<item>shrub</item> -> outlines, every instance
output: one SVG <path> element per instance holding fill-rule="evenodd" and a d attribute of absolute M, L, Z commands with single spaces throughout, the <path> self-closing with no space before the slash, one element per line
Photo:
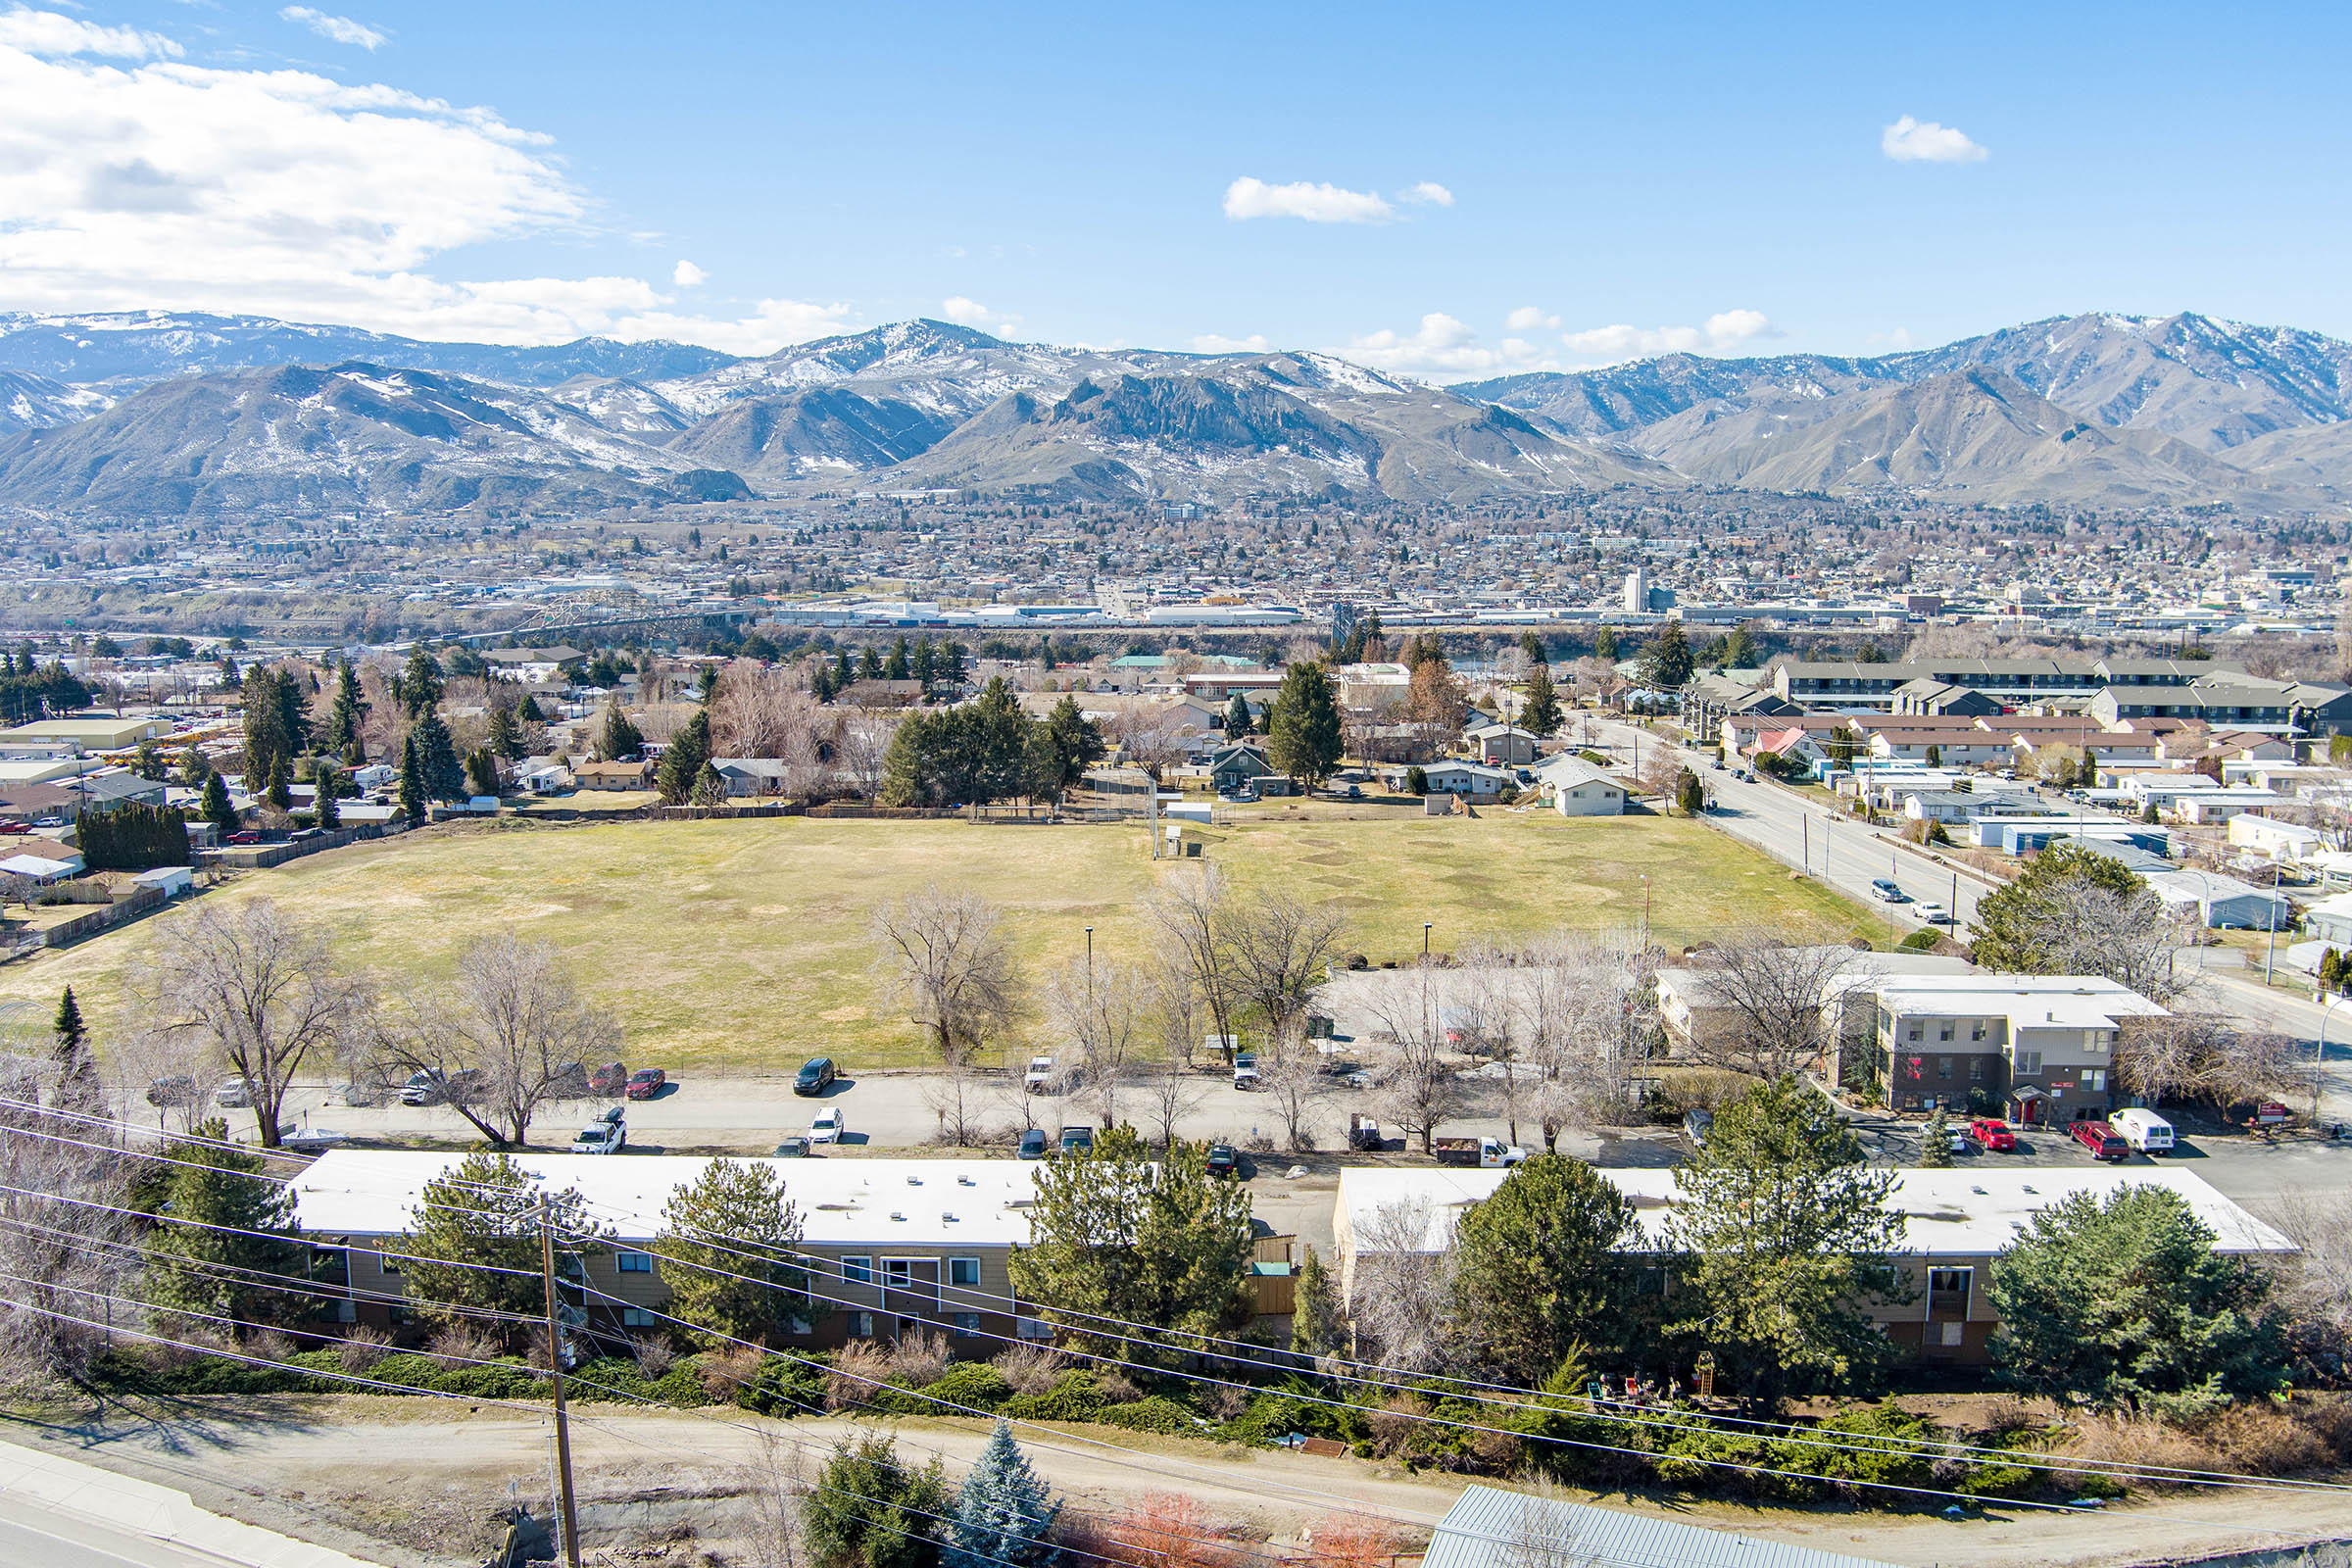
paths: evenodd
<path fill-rule="evenodd" d="M 1127 1402 L 1141 1398 L 1142 1392 L 1133 1380 L 1118 1366 L 1104 1363 L 1095 1363 L 1089 1369 L 1090 1375 L 1105 1399 L 1111 1402 Z"/>
<path fill-rule="evenodd" d="M 366 1375 L 391 1351 L 392 1342 L 389 1334 L 366 1325 L 352 1327 L 333 1349 L 340 1370 L 356 1375 Z"/>
<path fill-rule="evenodd" d="M 766 1358 L 755 1347 L 739 1346 L 710 1350 L 699 1356 L 699 1373 L 706 1393 L 713 1399 L 734 1398 L 738 1391 L 760 1375 Z"/>
<path fill-rule="evenodd" d="M 1017 1394 L 1036 1396 L 1046 1393 L 1067 1365 L 1067 1358 L 1050 1346 L 1015 1345 L 998 1355 L 991 1364 L 1002 1374 L 1012 1391 Z"/>
<path fill-rule="evenodd" d="M 1112 1401 L 1106 1398 L 1092 1372 L 1074 1369 L 1064 1373 L 1042 1395 L 1016 1395 L 1004 1403 L 1004 1414 L 1018 1419 L 1073 1421 L 1093 1421 L 1100 1410 Z"/>
<path fill-rule="evenodd" d="M 1133 1430 L 1167 1435 L 1182 1435 L 1197 1431 L 1194 1415 L 1184 1406 L 1163 1396 L 1153 1396 L 1134 1401 L 1110 1404 L 1101 1409 L 1096 1418 L 1102 1423 Z"/>
<path fill-rule="evenodd" d="M 454 1368 L 492 1358 L 497 1354 L 498 1347 L 468 1323 L 461 1322 L 448 1325 L 435 1332 L 428 1343 L 428 1352 L 435 1362 L 445 1368 Z"/>
<path fill-rule="evenodd" d="M 635 1339 L 633 1343 L 634 1359 L 639 1370 L 647 1379 L 659 1380 L 675 1365 L 677 1358 L 675 1348 L 666 1335 L 649 1335 Z"/>
<path fill-rule="evenodd" d="M 922 1394 L 946 1405 L 995 1411 L 1012 1396 L 1013 1391 L 1009 1381 L 996 1366 L 983 1362 L 957 1363 L 922 1390 Z"/>
<path fill-rule="evenodd" d="M 735 1403 L 758 1414 L 787 1418 L 823 1409 L 828 1380 L 822 1368 L 803 1362 L 775 1359 L 760 1367 L 754 1376 L 733 1386 L 729 1393 Z"/>
<path fill-rule="evenodd" d="M 837 1353 L 825 1379 L 824 1405 L 830 1410 L 871 1402 L 891 1374 L 891 1353 L 887 1348 L 873 1341 L 853 1341 Z"/>
<path fill-rule="evenodd" d="M 900 1336 L 890 1347 L 888 1360 L 891 1379 L 914 1386 L 927 1385 L 942 1376 L 953 1359 L 946 1337 L 935 1331 L 917 1329 Z"/>

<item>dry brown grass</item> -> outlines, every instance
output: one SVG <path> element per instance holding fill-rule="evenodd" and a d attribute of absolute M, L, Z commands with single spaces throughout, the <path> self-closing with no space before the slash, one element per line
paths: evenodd
<path fill-rule="evenodd" d="M 1040 1395 L 1046 1393 L 1068 1364 L 1066 1357 L 1047 1346 L 1015 1345 L 994 1358 L 993 1364 L 1015 1394 Z"/>
<path fill-rule="evenodd" d="M 877 1388 L 888 1380 L 893 1365 L 889 1348 L 872 1341 L 853 1341 L 837 1352 L 832 1366 L 826 1372 L 824 1401 L 827 1409 L 834 1410 L 860 1405 L 871 1399 Z"/>
<path fill-rule="evenodd" d="M 901 1335 L 891 1346 L 888 1354 L 889 1376 L 922 1387 L 936 1381 L 948 1368 L 953 1358 L 945 1334 L 920 1329 Z"/>
<path fill-rule="evenodd" d="M 758 1348 L 747 1346 L 731 1346 L 706 1352 L 698 1364 L 699 1373 L 707 1394 L 716 1399 L 728 1399 L 740 1389 L 758 1376 L 766 1358 Z"/>
<path fill-rule="evenodd" d="M 2146 1417 L 2098 1416 L 2075 1422 L 2073 1441 L 2061 1450 L 2063 1456 L 2124 1464 L 2286 1477 L 2330 1471 L 2352 1461 L 2352 1404 L 2340 1396 L 2300 1397 L 2285 1404 L 2241 1404 L 2185 1426 Z"/>
<path fill-rule="evenodd" d="M 428 1343 L 427 1353 L 444 1368 L 456 1368 L 490 1359 L 498 1354 L 499 1345 L 468 1324 L 461 1323 L 446 1326 L 435 1332 Z"/>

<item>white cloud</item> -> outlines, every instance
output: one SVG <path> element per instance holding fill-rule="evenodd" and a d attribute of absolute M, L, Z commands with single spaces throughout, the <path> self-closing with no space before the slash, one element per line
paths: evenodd
<path fill-rule="evenodd" d="M 1234 338 L 1212 333 L 1195 335 L 1191 340 L 1191 346 L 1194 351 L 1204 354 L 1257 354 L 1270 352 L 1269 340 L 1262 334 L 1252 334 L 1243 338 Z"/>
<path fill-rule="evenodd" d="M 1239 220 L 1262 218 L 1294 218 L 1314 222 L 1369 223 L 1388 220 L 1395 216 L 1390 204 L 1377 194 L 1349 190 L 1327 183 L 1297 182 L 1272 186 L 1250 176 L 1234 179 L 1224 195 L 1222 209 L 1228 220 Z"/>
<path fill-rule="evenodd" d="M 1758 311 L 1736 309 L 1712 315 L 1701 326 L 1664 326 L 1649 329 L 1618 324 L 1562 334 L 1560 341 L 1584 364 L 1601 364 L 1672 353 L 1703 353 L 1720 355 L 1735 353 L 1752 339 L 1774 333 L 1769 319 Z"/>
<path fill-rule="evenodd" d="M 520 343 L 562 341 L 587 334 L 676 337 L 737 352 L 762 352 L 841 328 L 850 307 L 771 298 L 737 318 L 674 315 L 654 283 L 634 277 L 448 279 L 432 270 L 436 260 L 463 246 L 586 229 L 590 204 L 547 153 L 549 137 L 507 123 L 492 110 L 455 106 L 381 84 L 342 84 L 311 72 L 215 69 L 182 64 L 169 39 L 19 9 L 0 18 L 0 309 L 44 311 L 196 310 L 260 314 L 422 336 Z"/>
<path fill-rule="evenodd" d="M 1505 324 L 1512 331 L 1521 332 L 1539 329 L 1558 328 L 1562 319 L 1556 315 L 1547 313 L 1535 306 L 1523 306 L 1509 313 Z"/>
<path fill-rule="evenodd" d="M 34 11 L 21 6 L 0 14 L 0 48 L 15 49 L 30 55 L 46 57 L 85 54 L 136 59 L 178 58 L 184 53 L 180 45 L 171 38 L 125 26 L 101 26 L 58 14 Z"/>
<path fill-rule="evenodd" d="M 995 334 L 1009 330 L 1021 320 L 1018 316 L 994 311 L 979 302 L 963 296 L 954 296 L 941 303 L 942 316 L 946 320 Z"/>
<path fill-rule="evenodd" d="M 1480 343 L 1475 332 L 1461 320 L 1440 312 L 1423 315 L 1417 330 L 1406 335 L 1386 329 L 1357 337 L 1331 352 L 1387 372 L 1428 381 L 1446 382 L 1557 368 L 1540 347 L 1513 336 L 1491 348 Z"/>
<path fill-rule="evenodd" d="M 1445 185 L 1431 181 L 1422 181 L 1414 184 L 1399 194 L 1398 199 L 1409 204 L 1428 205 L 1450 208 L 1456 204 L 1453 193 Z"/>
<path fill-rule="evenodd" d="M 321 13 L 308 6 L 285 6 L 278 14 L 281 20 L 300 24 L 318 36 L 332 42 L 360 47 L 371 52 L 387 41 L 387 34 L 352 19 Z"/>
<path fill-rule="evenodd" d="M 700 287 L 707 279 L 708 275 L 705 270 L 690 261 L 681 259 L 675 265 L 672 270 L 672 284 L 682 288 Z"/>
<path fill-rule="evenodd" d="M 1921 122 L 1906 114 L 1883 129 L 1882 153 L 1890 160 L 1902 162 L 1963 163 L 1981 161 L 1988 156 L 1987 150 L 1958 129 L 1931 122 Z"/>
<path fill-rule="evenodd" d="M 1865 346 L 1894 350 L 1907 350 L 1916 346 L 1916 338 L 1907 328 L 1899 326 L 1886 331 L 1876 331 L 1866 334 L 1864 340 Z"/>

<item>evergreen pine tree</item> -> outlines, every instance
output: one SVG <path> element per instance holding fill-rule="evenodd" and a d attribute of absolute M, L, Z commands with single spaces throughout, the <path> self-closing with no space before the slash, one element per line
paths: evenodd
<path fill-rule="evenodd" d="M 336 690 L 327 715 L 325 739 L 328 749 L 346 757 L 356 748 L 360 749 L 364 760 L 364 716 L 368 705 L 363 700 L 356 670 L 347 661 L 338 666 Z"/>
<path fill-rule="evenodd" d="M 1060 1510 L 1060 1500 L 1053 1497 L 1013 1439 L 1008 1424 L 1000 1419 L 984 1450 L 962 1482 L 942 1560 L 943 1568 L 1043 1568 L 1056 1560 L 1059 1553 L 1049 1538 Z"/>
<path fill-rule="evenodd" d="M 161 781 L 166 778 L 168 769 L 163 760 L 161 753 L 152 739 L 143 739 L 136 750 L 132 766 L 138 777 L 151 781 Z"/>
<path fill-rule="evenodd" d="M 533 694 L 526 693 L 519 706 L 516 716 L 522 721 L 528 723 L 545 723 L 545 712 L 537 703 Z"/>
<path fill-rule="evenodd" d="M 208 772 L 203 786 L 202 810 L 205 819 L 215 827 L 222 838 L 237 831 L 241 822 L 240 815 L 230 802 L 222 776 L 217 772 Z"/>
<path fill-rule="evenodd" d="M 403 816 L 413 825 L 425 821 L 429 797 L 420 760 L 416 733 L 413 728 L 403 739 L 398 780 L 397 803 Z"/>
<path fill-rule="evenodd" d="M 684 804 L 692 791 L 696 778 L 710 758 L 710 720 L 707 710 L 698 710 L 665 747 L 657 768 L 655 781 L 664 805 Z"/>
<path fill-rule="evenodd" d="M 697 681 L 697 701 L 707 708 L 717 694 L 720 681 L 720 672 L 716 663 L 705 663 L 699 666 Z"/>
<path fill-rule="evenodd" d="M 1944 1108 L 1939 1104 L 1928 1117 L 1923 1130 L 1923 1144 L 1919 1163 L 1922 1168 L 1949 1168 L 1954 1162 L 1949 1147 L 1950 1135 L 1949 1119 Z"/>
<path fill-rule="evenodd" d="M 443 668 L 420 644 L 414 651 L 395 683 L 395 693 L 408 716 L 414 721 L 436 709 L 444 689 Z"/>
<path fill-rule="evenodd" d="M 631 760 L 638 757 L 645 745 L 642 734 L 623 710 L 616 692 L 608 702 L 603 718 L 597 749 L 603 760 Z"/>
<path fill-rule="evenodd" d="M 1296 1279 L 1291 1348 L 1299 1355 L 1318 1356 L 1337 1353 L 1345 1348 L 1346 1334 L 1335 1281 L 1312 1247 L 1307 1246 Z"/>
<path fill-rule="evenodd" d="M 1594 638 L 1593 657 L 1614 663 L 1620 657 L 1618 643 L 1614 629 L 1604 624 L 1598 628 Z"/>
<path fill-rule="evenodd" d="M 474 796 L 495 797 L 502 793 L 497 759 L 485 748 L 477 748 L 467 756 L 465 766 L 468 786 Z"/>
<path fill-rule="evenodd" d="M 188 1223 L 159 1226 L 147 1241 L 147 1298 L 158 1305 L 262 1323 L 291 1321 L 309 1312 L 312 1298 L 268 1288 L 256 1276 L 302 1276 L 308 1256 L 295 1217 L 296 1200 L 290 1188 L 273 1178 L 259 1153 L 225 1146 L 226 1125 L 215 1118 L 197 1128 L 198 1138 L 174 1143 L 168 1201 L 172 1217 Z"/>
<path fill-rule="evenodd" d="M 960 687 L 967 679 L 964 648 L 959 642 L 949 641 L 945 644 L 939 675 L 940 684 L 949 687 Z"/>
<path fill-rule="evenodd" d="M 912 679 L 912 674 L 908 640 L 901 633 L 886 660 L 884 667 L 885 678 L 894 680 Z"/>
<path fill-rule="evenodd" d="M 65 987 L 53 1024 L 55 1043 L 53 1057 L 57 1074 L 54 1103 L 61 1109 L 94 1115 L 107 1114 L 106 1094 L 98 1074 L 85 1024 L 72 987 Z"/>
<path fill-rule="evenodd" d="M 1520 716 L 1520 725 L 1538 736 L 1549 737 L 1558 731 L 1564 719 L 1555 685 L 1547 664 L 1539 662 L 1534 667 L 1525 689 L 1525 698 Z"/>
<path fill-rule="evenodd" d="M 1239 741 L 1250 734 L 1253 723 L 1247 700 L 1241 692 L 1237 691 L 1231 695 L 1223 724 L 1223 731 L 1228 741 Z"/>
<path fill-rule="evenodd" d="M 858 673 L 859 679 L 882 679 L 882 664 L 873 647 L 869 645 L 861 651 Z"/>
<path fill-rule="evenodd" d="M 1336 688 L 1321 664 L 1310 661 L 1291 666 L 1267 713 L 1268 761 L 1308 789 L 1319 787 L 1338 763 L 1343 754 L 1343 737 Z"/>
<path fill-rule="evenodd" d="M 523 737 L 514 710 L 502 704 L 495 704 L 490 708 L 486 727 L 485 748 L 497 757 L 512 760 L 518 760 L 525 755 Z"/>
<path fill-rule="evenodd" d="M 289 810 L 291 803 L 290 765 L 287 758 L 282 752 L 272 757 L 270 763 L 265 798 L 271 808 L 280 811 Z"/>
<path fill-rule="evenodd" d="M 850 686 L 858 678 L 853 665 L 851 651 L 844 647 L 836 651 L 832 684 L 836 694 Z"/>
<path fill-rule="evenodd" d="M 211 761 L 202 750 L 191 745 L 184 753 L 180 772 L 182 783 L 190 790 L 203 790 L 206 780 L 214 771 Z"/>
<path fill-rule="evenodd" d="M 317 772 L 316 783 L 314 824 L 322 830 L 333 831 L 340 826 L 338 800 L 345 788 L 345 778 L 340 768 L 331 763 L 321 763 Z"/>
<path fill-rule="evenodd" d="M 436 710 L 428 710 L 411 725 L 410 738 L 414 740 L 423 789 L 428 799 L 447 802 L 461 801 L 466 798 L 467 786 L 464 766 L 456 752 L 452 735 Z"/>

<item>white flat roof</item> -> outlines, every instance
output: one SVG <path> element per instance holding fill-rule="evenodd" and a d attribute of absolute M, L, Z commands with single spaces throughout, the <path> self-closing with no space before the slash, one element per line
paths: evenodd
<path fill-rule="evenodd" d="M 2286 1237 L 2186 1170 L 2167 1165 L 2141 1168 L 1989 1171 L 1957 1168 L 1897 1170 L 1889 1203 L 1904 1215 L 1898 1253 L 1922 1256 L 1984 1256 L 2001 1251 L 2042 1210 L 2082 1191 L 2101 1197 L 2133 1184 L 2168 1188 L 2184 1199 L 2224 1252 L 2282 1252 L 2296 1250 Z M 1423 1250 L 1435 1251 L 1466 1207 L 1490 1196 L 1509 1174 L 1505 1171 L 1435 1168 L 1347 1167 L 1341 1173 L 1338 1202 L 1353 1237 L 1386 1205 L 1428 1199 L 1431 1213 Z M 1672 1169 L 1611 1168 L 1599 1171 L 1634 1203 L 1645 1250 L 1662 1249 L 1664 1224 L 1679 1197 Z"/>
<path fill-rule="evenodd" d="M 1012 1159 L 808 1158 L 739 1160 L 774 1167 L 801 1217 L 805 1243 L 816 1246 L 1002 1246 L 1029 1242 L 1036 1164 Z M 459 1165 L 462 1154 L 401 1151 L 334 1150 L 320 1156 L 290 1183 L 304 1230 L 322 1235 L 386 1235 L 407 1230 L 423 1185 Z M 661 1231 L 662 1209 L 675 1189 L 696 1180 L 710 1161 L 705 1156 L 563 1154 L 529 1152 L 514 1158 L 551 1190 L 576 1189 L 599 1221 L 615 1227 L 620 1242 L 648 1242 Z"/>
<path fill-rule="evenodd" d="M 2114 1027 L 2120 1017 L 2166 1015 L 2167 1009 L 2112 980 L 2088 976 L 1976 975 L 1972 976 L 1922 976 L 1880 988 L 1881 1004 L 1894 1012 L 2009 1017 L 2014 1024 L 2091 1028 Z"/>

